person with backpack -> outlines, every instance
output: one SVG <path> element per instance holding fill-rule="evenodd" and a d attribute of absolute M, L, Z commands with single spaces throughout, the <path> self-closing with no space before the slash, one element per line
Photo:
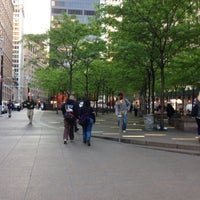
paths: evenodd
<path fill-rule="evenodd" d="M 67 100 L 66 102 L 62 104 L 61 109 L 64 119 L 64 129 L 63 138 L 64 144 L 67 144 L 68 138 L 68 136 L 71 141 L 74 140 L 74 132 L 76 120 L 79 118 L 79 105 L 75 102 L 74 98 L 75 100 L 74 96 L 71 95 Z"/>
<path fill-rule="evenodd" d="M 80 109 L 80 116 L 79 123 L 82 127 L 83 133 L 83 143 L 88 144 L 86 145 L 91 146 L 91 135 L 93 123 L 95 123 L 95 114 L 93 108 L 91 107 L 91 103 L 89 99 L 85 99 L 87 100 L 84 100 L 83 105 Z"/>
<path fill-rule="evenodd" d="M 127 124 L 127 114 L 130 109 L 130 107 L 131 103 L 127 100 L 129 99 L 124 98 L 124 95 L 121 91 L 118 95 L 118 100 L 116 101 L 115 108 L 115 114 L 117 115 L 118 119 L 118 125 L 120 125 L 120 121 L 122 120 L 122 130 L 124 134 L 126 132 Z"/>

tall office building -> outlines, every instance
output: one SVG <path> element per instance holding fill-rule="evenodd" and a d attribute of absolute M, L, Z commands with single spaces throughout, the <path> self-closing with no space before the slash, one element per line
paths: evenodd
<path fill-rule="evenodd" d="M 2 105 L 2 101 L 7 101 L 12 98 L 12 93 L 11 89 L 12 81 L 12 43 L 13 37 L 12 33 L 13 27 L 13 5 L 12 0 L 0 0 L 0 56 L 1 54 L 0 61 L 0 76 L 1 74 L 0 81 L 0 105 Z"/>
<path fill-rule="evenodd" d="M 17 102 L 21 102 L 22 100 L 22 90 L 23 86 L 22 81 L 23 83 L 23 45 L 20 41 L 22 40 L 23 31 L 24 25 L 23 27 L 24 21 L 24 1 L 22 0 L 13 0 L 14 9 L 13 18 L 13 60 L 12 58 L 13 64 L 13 73 L 14 83 L 12 87 L 13 87 L 13 100 Z"/>
<path fill-rule="evenodd" d="M 72 14 L 77 15 L 81 23 L 88 23 L 88 18 L 94 16 L 95 14 L 95 5 L 100 3 L 100 0 L 51 0 L 51 19 L 52 21 L 54 17 L 57 16 L 61 15 L 63 12 L 70 15 Z"/>

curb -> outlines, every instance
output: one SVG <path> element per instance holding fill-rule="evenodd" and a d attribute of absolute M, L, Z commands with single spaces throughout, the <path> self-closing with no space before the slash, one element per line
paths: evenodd
<path fill-rule="evenodd" d="M 168 148 L 175 149 L 184 150 L 199 151 L 199 156 L 200 154 L 200 146 L 189 145 L 179 144 L 166 143 L 160 142 L 145 141 L 137 140 L 133 140 L 121 138 L 120 141 L 120 142 L 129 144 L 133 144 L 147 146 L 160 147 L 164 148 Z M 102 136 L 92 135 L 92 137 L 115 141 L 119 142 L 119 138 L 114 138 Z"/>

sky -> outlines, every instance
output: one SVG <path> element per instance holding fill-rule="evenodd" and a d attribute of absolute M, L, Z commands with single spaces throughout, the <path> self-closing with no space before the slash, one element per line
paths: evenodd
<path fill-rule="evenodd" d="M 25 14 L 24 29 L 24 34 L 39 34 L 44 33 L 49 29 L 50 23 L 50 1 L 52 0 L 24 0 L 24 10 Z"/>

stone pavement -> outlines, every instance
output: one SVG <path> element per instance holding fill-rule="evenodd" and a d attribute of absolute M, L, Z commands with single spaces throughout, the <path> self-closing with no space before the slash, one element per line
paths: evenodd
<path fill-rule="evenodd" d="M 93 127 L 92 133 L 92 137 L 104 139 L 113 140 L 118 142 L 131 143 L 131 144 L 144 145 L 157 147 L 168 148 L 183 150 L 188 150 L 197 154 L 200 154 L 200 144 L 197 138 L 197 132 L 185 132 L 178 130 L 173 127 L 169 126 L 167 122 L 165 122 L 166 131 L 161 131 L 157 130 L 147 131 L 145 130 L 144 119 L 141 117 L 135 117 L 133 113 L 128 113 L 127 124 L 127 128 L 126 133 L 122 133 L 117 124 L 117 119 L 115 113 L 98 113 L 97 115 L 96 122 Z M 55 119 L 55 115 L 62 128 L 62 115 L 60 111 L 57 115 L 55 111 L 42 111 L 47 121 L 51 118 Z M 0 115 L 0 120 L 7 118 L 7 114 L 2 114 L 4 115 Z M 26 113 L 24 117 L 26 121 Z M 81 128 L 79 125 L 79 127 L 81 133 Z M 24 109 L 22 112 L 26 111 Z"/>
<path fill-rule="evenodd" d="M 167 122 L 165 122 L 166 131 L 153 130 L 151 131 L 145 131 L 144 119 L 141 117 L 135 117 L 133 113 L 128 113 L 127 128 L 126 133 L 122 133 L 117 124 L 117 119 L 115 113 L 111 113 L 107 114 L 98 114 L 97 121 L 94 126 L 92 135 L 95 137 L 113 140 L 121 142 L 136 144 L 141 145 L 145 145 L 157 147 L 169 148 L 183 150 L 188 150 L 196 154 L 200 154 L 200 145 L 197 138 L 197 132 L 185 132 L 181 131 L 169 126 Z"/>
<path fill-rule="evenodd" d="M 119 129 L 116 125 L 116 116 L 112 113 L 103 115 L 99 114 L 96 123 L 93 128 L 92 146 L 89 147 L 82 142 L 81 130 L 76 135 L 74 141 L 64 145 L 62 140 L 63 126 L 63 121 L 61 113 L 57 115 L 56 112 L 35 110 L 33 124 L 29 126 L 25 109 L 19 112 L 13 112 L 12 118 L 8 118 L 6 114 L 0 117 L 0 200 L 106 200 L 119 200 L 146 199 L 151 200 L 160 199 L 165 200 L 178 199 L 185 200 L 192 199 L 194 200 L 199 199 L 199 160 L 197 156 L 190 156 L 183 154 L 173 154 L 167 151 L 147 150 L 160 144 L 159 148 L 163 148 L 164 145 L 169 144 L 180 147 L 189 153 L 197 155 L 199 145 L 195 139 L 196 133 L 184 133 L 178 132 L 171 128 L 167 131 L 163 132 L 156 131 L 150 132 L 146 132 L 142 130 L 144 125 L 141 118 L 136 119 L 130 114 L 128 118 L 128 128 L 126 134 L 122 135 L 118 144 Z M 129 142 L 136 144 L 147 145 L 152 145 L 147 147 L 136 145 L 129 145 L 122 142 Z M 98 138 L 110 139 L 115 141 L 103 140 Z M 171 151 L 171 146 L 167 148 Z"/>

